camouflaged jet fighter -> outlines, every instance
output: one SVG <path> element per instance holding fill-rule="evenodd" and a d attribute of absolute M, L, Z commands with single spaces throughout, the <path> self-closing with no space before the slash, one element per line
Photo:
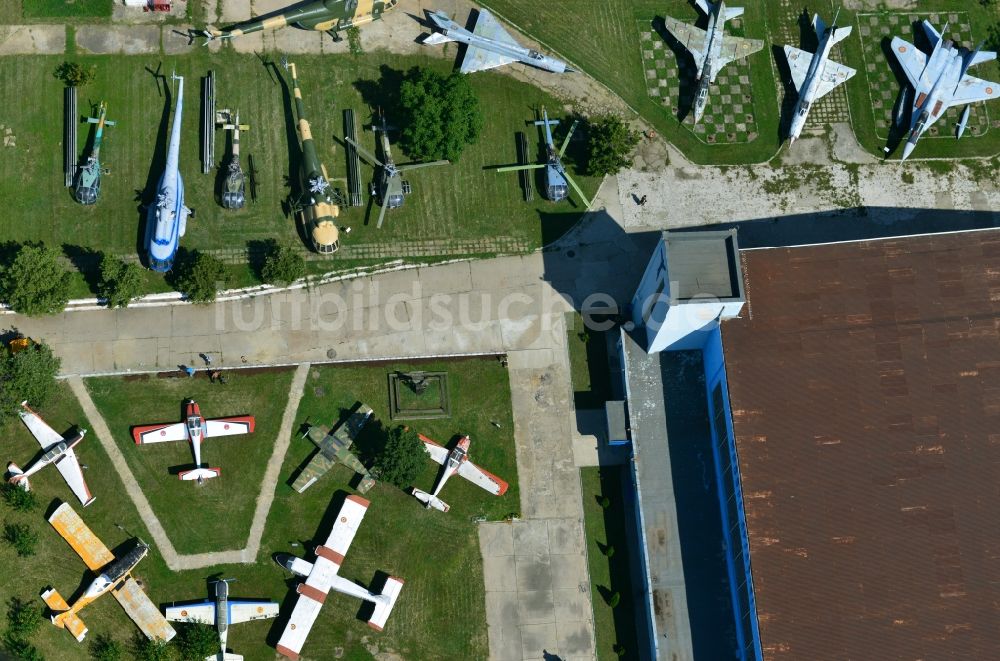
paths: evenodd
<path fill-rule="evenodd" d="M 301 494 L 338 463 L 342 463 L 361 475 L 362 478 L 357 490 L 361 493 L 365 493 L 374 485 L 375 481 L 366 468 L 349 449 L 372 415 L 372 409 L 363 403 L 358 410 L 332 432 L 327 427 L 319 425 L 310 425 L 305 435 L 319 448 L 292 484 L 292 488 Z"/>
<path fill-rule="evenodd" d="M 222 30 L 211 28 L 189 32 L 191 37 L 200 36 L 206 37 L 208 42 L 215 39 L 229 39 L 258 31 L 278 29 L 291 24 L 302 29 L 328 32 L 335 41 L 341 40 L 338 32 L 380 19 L 383 13 L 391 9 L 397 4 L 398 0 L 313 0 L 292 5 L 278 12 L 238 24 Z"/>
<path fill-rule="evenodd" d="M 714 82 L 719 72 L 726 64 L 759 51 L 763 48 L 763 41 L 730 36 L 725 34 L 724 25 L 726 21 L 740 16 L 745 12 L 743 7 L 727 7 L 723 1 L 716 4 L 703 0 L 695 0 L 699 9 L 709 17 L 708 28 L 704 30 L 670 17 L 664 19 L 666 28 L 691 54 L 697 67 L 697 87 L 693 109 L 695 124 L 700 120 L 707 105 L 710 84 Z"/>

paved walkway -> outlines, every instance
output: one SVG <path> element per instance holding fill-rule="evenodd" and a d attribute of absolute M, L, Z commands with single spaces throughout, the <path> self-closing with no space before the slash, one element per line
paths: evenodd
<path fill-rule="evenodd" d="M 126 490 L 153 539 L 168 568 L 175 571 L 195 569 L 223 564 L 252 563 L 256 561 L 267 518 L 273 499 L 285 453 L 290 443 L 295 416 L 300 402 L 310 364 L 304 363 L 297 368 L 289 390 L 289 395 L 278 435 L 261 484 L 247 545 L 244 549 L 185 555 L 178 554 L 130 469 L 124 456 L 114 440 L 106 423 L 94 404 L 81 378 L 72 376 L 68 381 L 84 412 L 94 429 L 94 433 L 108 455 Z"/>

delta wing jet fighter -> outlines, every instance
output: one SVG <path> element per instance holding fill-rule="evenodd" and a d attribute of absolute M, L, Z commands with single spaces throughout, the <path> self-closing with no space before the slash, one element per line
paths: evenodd
<path fill-rule="evenodd" d="M 788 45 L 783 46 L 798 97 L 790 125 L 789 136 L 790 143 L 799 137 L 812 104 L 855 75 L 855 70 L 828 59 L 830 52 L 834 45 L 849 36 L 852 30 L 851 26 L 840 28 L 836 27 L 836 17 L 833 25 L 827 27 L 816 13 L 811 23 L 819 40 L 816 53 L 812 54 Z"/>
<path fill-rule="evenodd" d="M 202 416 L 198 405 L 193 399 L 185 401 L 185 420 L 181 422 L 136 426 L 132 428 L 133 439 L 137 445 L 158 443 L 172 441 L 189 441 L 192 445 L 195 463 L 195 469 L 179 472 L 179 478 L 186 481 L 197 480 L 199 484 L 205 479 L 217 477 L 222 471 L 217 467 L 202 467 L 200 456 L 200 446 L 203 439 L 218 436 L 248 434 L 254 431 L 255 421 L 253 416 L 240 416 L 205 420 Z"/>
<path fill-rule="evenodd" d="M 697 68 L 697 87 L 693 110 L 695 123 L 700 121 L 707 104 L 710 83 L 714 83 L 719 72 L 726 64 L 759 51 L 763 48 L 764 41 L 728 36 L 724 33 L 725 21 L 741 16 L 744 12 L 744 7 L 735 7 L 727 8 L 724 2 L 714 4 L 706 0 L 696 0 L 697 7 L 709 17 L 708 29 L 704 30 L 670 17 L 665 18 L 665 26 L 678 41 L 691 53 Z"/>
<path fill-rule="evenodd" d="M 330 534 L 324 544 L 315 548 L 316 560 L 312 563 L 286 554 L 277 554 L 275 560 L 282 566 L 297 575 L 307 578 L 296 587 L 298 598 L 276 648 L 279 653 L 290 659 L 297 659 L 309 633 L 317 618 L 329 591 L 333 590 L 374 603 L 374 610 L 368 622 L 369 626 L 378 631 L 382 631 L 404 584 L 402 579 L 389 576 L 380 594 L 374 593 L 345 578 L 338 575 L 341 566 L 370 503 L 367 499 L 350 494 L 340 509 Z"/>
<path fill-rule="evenodd" d="M 254 32 L 277 29 L 290 25 L 306 30 L 327 31 L 336 42 L 340 40 L 339 32 L 352 27 L 357 27 L 381 18 L 383 13 L 391 9 L 397 4 L 398 0 L 313 0 L 294 4 L 283 10 L 264 17 L 238 24 L 224 30 L 210 29 L 189 32 L 190 37 L 203 36 L 209 41 L 216 39 L 230 39 Z"/>
<path fill-rule="evenodd" d="M 350 416 L 347 421 L 340 425 L 331 433 L 329 428 L 319 425 L 310 425 L 306 434 L 319 449 L 294 481 L 292 488 L 301 494 L 338 463 L 344 464 L 362 476 L 358 489 L 359 493 L 366 493 L 376 482 L 361 462 L 349 449 L 372 415 L 372 409 L 366 405 L 362 406 Z"/>
<path fill-rule="evenodd" d="M 450 477 L 457 474 L 494 495 L 501 496 L 508 490 L 508 483 L 469 461 L 468 452 L 471 440 L 468 435 L 462 437 L 451 451 L 425 436 L 419 435 L 426 451 L 434 461 L 442 465 L 443 469 L 436 483 L 433 494 L 414 488 L 411 493 L 427 507 L 446 512 L 450 509 L 449 505 L 439 499 L 438 495 Z"/>
<path fill-rule="evenodd" d="M 19 413 L 22 421 L 39 443 L 44 451 L 41 457 L 35 461 L 24 470 L 12 462 L 7 465 L 8 481 L 12 484 L 17 484 L 25 490 L 30 490 L 29 477 L 50 464 L 54 464 L 70 488 L 85 507 L 92 503 L 95 498 L 90 492 L 74 449 L 83 439 L 86 433 L 84 429 L 76 428 L 71 436 L 64 437 L 55 431 L 27 406 L 27 402 L 22 402 L 22 409 Z"/>
<path fill-rule="evenodd" d="M 91 571 L 97 575 L 84 592 L 71 607 L 52 586 L 42 592 L 41 596 L 52 612 L 51 619 L 55 626 L 67 629 L 78 642 L 82 642 L 88 630 L 78 614 L 83 608 L 109 591 L 121 605 L 128 615 L 148 638 L 169 641 L 177 634 L 130 573 L 148 553 L 149 547 L 138 539 L 133 539 L 129 550 L 116 558 L 86 525 L 68 503 L 62 503 L 47 520 L 80 557 Z"/>
<path fill-rule="evenodd" d="M 956 46 L 953 41 L 942 37 L 948 26 L 939 33 L 930 22 L 925 20 L 922 25 L 933 49 L 930 56 L 917 49 L 914 45 L 898 37 L 893 38 L 891 48 L 916 93 L 911 113 L 909 137 L 903 151 L 902 161 L 909 157 L 921 136 L 950 106 L 965 105 L 957 130 L 957 137 L 961 137 L 968 121 L 971 104 L 1000 97 L 1000 84 L 983 80 L 967 74 L 971 66 L 996 59 L 996 52 L 980 51 L 981 45 L 972 51 L 960 46 Z"/>
<path fill-rule="evenodd" d="M 96 204 L 100 191 L 102 170 L 99 159 L 103 136 L 104 128 L 116 126 L 115 122 L 106 118 L 106 104 L 102 101 L 98 107 L 98 118 L 87 117 L 86 122 L 96 124 L 93 144 L 85 164 L 78 169 L 74 192 L 75 199 L 82 204 L 87 205 Z"/>
<path fill-rule="evenodd" d="M 211 656 L 206 657 L 206 661 L 243 661 L 243 656 L 226 652 L 229 625 L 256 620 L 273 618 L 277 616 L 279 611 L 279 604 L 274 601 L 246 599 L 230 599 L 228 583 L 236 579 L 221 579 L 214 582 L 215 599 L 187 604 L 173 605 L 164 609 L 167 621 L 201 624 L 214 624 L 219 636 L 221 651 Z"/>
<path fill-rule="evenodd" d="M 148 248 L 149 265 L 152 270 L 160 272 L 167 272 L 171 270 L 181 237 L 185 234 L 187 218 L 192 211 L 184 204 L 184 185 L 179 169 L 179 159 L 183 104 L 184 78 L 175 74 L 171 77 L 177 81 L 177 98 L 169 143 L 165 168 L 157 186 L 156 199 L 147 209 L 146 244 Z"/>
<path fill-rule="evenodd" d="M 422 44 L 435 45 L 455 41 L 466 44 L 467 49 L 460 68 L 461 73 L 469 73 L 491 69 L 515 62 L 519 62 L 555 73 L 574 72 L 564 62 L 542 54 L 538 51 L 521 46 L 500 24 L 489 11 L 480 8 L 473 32 L 468 31 L 450 19 L 446 13 L 439 11 L 428 11 L 428 17 L 439 32 L 434 32 L 424 38 Z"/>
<path fill-rule="evenodd" d="M 552 135 L 551 127 L 558 124 L 560 120 L 549 120 L 543 106 L 543 119 L 534 121 L 533 124 L 543 127 L 546 143 L 547 158 L 545 164 L 536 164 L 505 166 L 495 169 L 498 173 L 524 170 L 545 168 L 546 198 L 553 202 L 558 202 L 567 198 L 570 185 L 588 208 L 591 203 L 565 169 L 562 160 L 571 138 L 579 123 L 575 119 L 560 149 L 556 151 Z"/>
<path fill-rule="evenodd" d="M 240 133 L 250 129 L 248 125 L 240 124 L 238 110 L 234 113 L 227 109 L 217 112 L 216 124 L 224 130 L 232 132 L 232 145 L 230 157 L 227 166 L 226 176 L 221 194 L 221 202 L 223 207 L 229 209 L 241 209 L 245 204 L 245 176 L 240 164 Z"/>
<path fill-rule="evenodd" d="M 409 193 L 411 189 L 408 181 L 401 179 L 404 171 L 425 167 L 451 164 L 449 160 L 440 160 L 431 162 L 396 165 L 393 160 L 388 135 L 389 130 L 394 130 L 387 123 L 385 116 L 381 114 L 381 126 L 373 122 L 372 129 L 380 137 L 384 162 L 379 159 L 359 145 L 349 135 L 344 139 L 355 147 L 361 157 L 374 167 L 380 167 L 376 182 L 373 186 L 372 194 L 377 196 L 381 206 L 376 228 L 381 228 L 386 210 L 398 208 L 402 206 L 405 200 L 405 195 Z"/>

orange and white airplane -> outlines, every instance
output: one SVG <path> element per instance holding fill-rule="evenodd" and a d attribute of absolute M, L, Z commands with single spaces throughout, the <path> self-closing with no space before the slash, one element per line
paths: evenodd
<path fill-rule="evenodd" d="M 26 401 L 21 404 L 23 410 L 19 412 L 22 421 L 38 442 L 44 451 L 41 457 L 23 470 L 14 462 L 10 462 L 7 467 L 8 481 L 12 484 L 17 484 L 25 490 L 30 490 L 29 477 L 48 465 L 54 464 L 67 484 L 85 507 L 92 503 L 95 498 L 90 492 L 74 449 L 83 439 L 86 429 L 76 428 L 71 436 L 64 437 L 44 422 L 40 416 L 30 409 Z"/>
<path fill-rule="evenodd" d="M 130 617 L 148 638 L 168 641 L 176 635 L 175 631 L 131 575 L 132 570 L 148 553 L 149 547 L 136 538 L 128 551 L 116 558 L 86 525 L 68 503 L 62 503 L 48 519 L 50 523 L 97 576 L 71 607 L 52 586 L 42 592 L 41 597 L 53 612 L 51 618 L 54 625 L 68 630 L 78 642 L 82 642 L 88 630 L 77 614 L 86 606 L 108 592 L 112 594 Z"/>
<path fill-rule="evenodd" d="M 136 426 L 132 428 L 132 434 L 136 445 L 189 440 L 193 449 L 195 466 L 193 470 L 179 472 L 179 479 L 188 481 L 197 480 L 200 484 L 204 479 L 217 477 L 222 471 L 217 467 L 201 467 L 200 446 L 203 438 L 219 436 L 245 434 L 254 432 L 255 421 L 253 416 L 240 416 L 205 420 L 202 416 L 198 404 L 190 399 L 185 401 L 185 420 L 181 422 Z"/>
<path fill-rule="evenodd" d="M 296 661 L 330 589 L 374 603 L 374 610 L 368 621 L 369 626 L 378 631 L 382 631 L 401 591 L 404 581 L 389 575 L 380 594 L 374 593 L 349 580 L 338 575 L 341 566 L 370 503 L 367 499 L 354 495 L 349 495 L 340 509 L 330 534 L 324 543 L 315 548 L 316 561 L 311 562 L 285 554 L 276 554 L 275 559 L 279 564 L 297 575 L 306 577 L 306 581 L 297 585 L 298 598 L 276 648 L 279 653 Z"/>
<path fill-rule="evenodd" d="M 463 435 L 451 451 L 420 433 L 419 438 L 424 444 L 424 448 L 433 460 L 444 467 L 432 494 L 413 487 L 412 494 L 429 508 L 434 508 L 444 512 L 449 511 L 449 505 L 437 497 L 450 477 L 457 474 L 494 495 L 500 496 L 507 492 L 509 486 L 507 482 L 472 463 L 468 458 L 468 452 L 471 440 L 468 435 Z"/>

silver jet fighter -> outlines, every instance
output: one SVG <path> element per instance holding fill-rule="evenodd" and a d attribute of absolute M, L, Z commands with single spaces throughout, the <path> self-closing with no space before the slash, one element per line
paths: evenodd
<path fill-rule="evenodd" d="M 798 138 L 805 123 L 811 105 L 829 92 L 855 75 L 856 70 L 829 60 L 829 55 L 833 46 L 851 34 L 852 27 L 836 28 L 836 19 L 833 25 L 827 27 L 816 13 L 811 23 L 819 40 L 817 51 L 813 54 L 788 45 L 783 46 L 798 97 L 792 118 L 788 136 L 791 143 Z"/>
<path fill-rule="evenodd" d="M 903 151 L 902 161 L 909 157 L 923 133 L 951 106 L 967 105 L 957 129 L 960 137 L 968 120 L 970 104 L 1000 97 L 1000 84 L 987 81 L 968 75 L 967 70 L 973 65 L 996 59 L 996 52 L 982 51 L 977 47 L 974 51 L 955 45 L 952 40 L 943 38 L 930 22 L 924 20 L 923 26 L 933 50 L 929 56 L 918 49 L 912 44 L 898 37 L 893 38 L 891 48 L 916 93 L 911 114 L 909 137 Z M 948 31 L 946 24 L 942 32 Z"/>
<path fill-rule="evenodd" d="M 700 120 L 707 104 L 710 83 L 714 83 L 720 70 L 728 63 L 760 51 L 764 45 L 764 41 L 728 36 L 724 34 L 725 21 L 741 16 L 744 12 L 744 7 L 735 7 L 727 8 L 724 2 L 714 4 L 705 0 L 696 0 L 696 4 L 709 18 L 708 29 L 704 30 L 670 17 L 664 19 L 666 28 L 691 54 L 696 64 L 698 84 L 693 108 L 695 124 Z"/>
<path fill-rule="evenodd" d="M 446 13 L 440 11 L 428 12 L 428 17 L 440 32 L 433 32 L 424 39 L 422 44 L 435 45 L 455 41 L 463 43 L 468 46 L 460 68 L 461 73 L 470 73 L 494 68 L 515 62 L 519 62 L 555 73 L 574 72 L 564 62 L 542 54 L 538 51 L 521 46 L 500 24 L 489 11 L 480 8 L 473 32 L 468 31 L 450 19 Z"/>

